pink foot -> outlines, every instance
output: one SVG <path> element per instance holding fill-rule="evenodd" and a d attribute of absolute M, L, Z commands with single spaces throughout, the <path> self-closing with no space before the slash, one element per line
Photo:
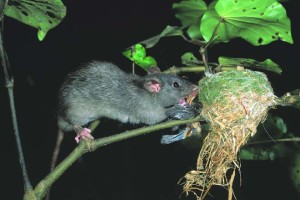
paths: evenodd
<path fill-rule="evenodd" d="M 87 128 L 83 128 L 78 134 L 77 132 L 77 136 L 75 138 L 76 142 L 79 143 L 81 138 L 85 140 L 90 139 L 94 140 L 92 139 L 94 139 L 92 135 L 90 134 L 91 132 L 91 130 Z"/>

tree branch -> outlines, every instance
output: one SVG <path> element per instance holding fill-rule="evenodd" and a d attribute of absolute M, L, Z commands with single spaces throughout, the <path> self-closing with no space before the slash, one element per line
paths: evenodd
<path fill-rule="evenodd" d="M 88 152 L 94 151 L 99 148 L 115 142 L 117 142 L 134 137 L 160 130 L 180 125 L 196 122 L 200 120 L 199 116 L 193 119 L 183 120 L 178 120 L 170 121 L 155 125 L 145 127 L 137 129 L 106 137 L 90 141 L 82 141 L 60 164 L 41 181 L 37 185 L 34 189 L 33 193 L 27 192 L 24 195 L 24 200 L 41 200 L 46 194 L 48 190 L 51 186 L 70 166 L 79 158 L 84 154 Z"/>
<path fill-rule="evenodd" d="M 196 66 L 179 67 L 174 66 L 164 71 L 163 73 L 167 73 L 176 74 L 184 73 L 189 72 L 187 73 L 194 72 L 203 72 L 205 71 L 205 67 L 203 66 L 198 66 L 194 65 Z"/>
<path fill-rule="evenodd" d="M 5 87 L 6 87 L 8 91 L 9 101 L 11 113 L 12 121 L 14 132 L 17 148 L 19 157 L 19 161 L 21 168 L 24 182 L 24 186 L 25 192 L 29 192 L 32 191 L 32 186 L 30 182 L 26 168 L 25 161 L 22 148 L 19 130 L 18 127 L 16 112 L 15 106 L 13 89 L 14 87 L 14 80 L 9 70 L 10 68 L 9 63 L 6 52 L 4 48 L 3 41 L 3 26 L 4 14 L 5 6 L 7 5 L 8 1 L 9 0 L 4 0 L 0 1 L 0 54 L 1 64 L 3 68 L 4 77 L 5 81 Z"/>
<path fill-rule="evenodd" d="M 175 74 L 186 73 L 195 73 L 204 72 L 205 70 L 205 66 L 198 65 L 200 66 L 195 65 L 195 66 L 176 67 L 176 66 L 171 67 L 168 69 L 162 72 L 165 73 Z M 225 71 L 236 70 L 236 67 L 225 67 L 224 66 L 220 67 L 221 72 L 222 71 Z"/>

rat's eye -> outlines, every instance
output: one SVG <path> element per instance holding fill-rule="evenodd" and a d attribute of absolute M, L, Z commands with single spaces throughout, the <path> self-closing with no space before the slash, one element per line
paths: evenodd
<path fill-rule="evenodd" d="M 173 82 L 173 87 L 176 88 L 180 87 L 180 84 L 177 82 Z"/>

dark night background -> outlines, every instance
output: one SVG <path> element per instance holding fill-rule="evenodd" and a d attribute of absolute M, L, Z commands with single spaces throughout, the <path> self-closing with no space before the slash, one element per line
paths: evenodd
<path fill-rule="evenodd" d="M 7 17 L 4 26 L 4 44 L 12 67 L 15 80 L 15 98 L 20 132 L 30 179 L 34 187 L 48 172 L 56 135 L 55 107 L 57 89 L 66 74 L 83 63 L 93 59 L 112 61 L 126 71 L 130 71 L 131 63 L 120 53 L 127 47 L 161 32 L 166 25 L 179 25 L 171 8 L 173 1 L 140 1 L 136 0 L 122 1 L 63 1 L 67 7 L 67 16 L 57 27 L 50 31 L 43 42 L 39 42 L 36 36 L 36 30 Z M 125 199 L 138 200 L 178 200 L 182 189 L 177 182 L 184 174 L 195 167 L 197 157 L 200 149 L 190 149 L 179 143 L 168 145 L 160 145 L 161 133 L 168 133 L 166 130 L 113 144 L 84 155 L 80 162 L 76 162 L 52 187 L 51 199 L 94 199 L 117 200 Z M 278 41 L 264 47 L 254 47 L 244 41 L 238 39 L 226 44 L 219 44 L 208 50 L 210 61 L 216 61 L 217 56 L 247 57 L 259 60 L 270 58 L 283 68 L 283 75 L 268 74 L 276 95 L 280 96 L 285 92 L 300 88 L 299 73 L 299 15 L 300 5 L 298 1 L 293 1 L 284 4 L 292 23 L 293 45 Z M 239 176 L 236 177 L 234 191 L 238 200 L 265 199 L 298 199 L 289 179 L 286 160 L 274 161 L 242 161 L 241 177 L 242 181 L 240 187 Z M 0 126 L 2 131 L 0 143 L 1 163 L 1 196 L 9 196 L 5 199 L 21 199 L 23 194 L 23 184 L 9 112 L 9 107 L 6 89 L 2 85 L 0 107 Z M 157 59 L 160 66 L 165 69 L 180 63 L 180 56 L 187 51 L 197 52 L 197 47 L 191 45 L 178 38 L 166 38 L 148 52 Z M 299 125 L 300 111 L 295 109 L 279 107 L 271 113 L 282 116 L 286 122 L 290 131 L 300 136 Z M 121 123 L 105 120 L 93 135 L 97 138 L 135 128 L 140 126 L 121 125 Z M 76 147 L 73 134 L 67 134 L 63 143 L 60 161 Z M 226 189 L 215 187 L 211 192 L 212 196 L 207 199 L 227 199 Z M 202 74 L 186 74 L 195 82 Z M 196 199 L 191 193 L 187 198 L 184 194 L 180 199 Z M 0 84 L 4 84 L 2 74 Z M 137 72 L 143 74 L 142 70 Z"/>

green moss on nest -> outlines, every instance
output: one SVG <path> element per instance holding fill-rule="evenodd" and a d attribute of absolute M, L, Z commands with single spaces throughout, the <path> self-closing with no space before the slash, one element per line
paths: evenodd
<path fill-rule="evenodd" d="M 230 95 L 239 97 L 239 94 L 245 94 L 249 92 L 254 92 L 261 95 L 264 94 L 264 95 L 269 94 L 273 94 L 273 90 L 265 74 L 259 72 L 248 70 L 234 70 L 228 71 L 220 72 L 209 77 L 202 79 L 199 83 L 200 90 L 199 95 L 199 100 L 201 103 L 210 105 L 218 102 L 222 104 L 228 102 L 225 102 L 229 94 Z"/>
<path fill-rule="evenodd" d="M 258 126 L 266 117 L 269 109 L 276 105 L 276 97 L 270 84 L 264 73 L 241 69 L 239 70 L 221 72 L 205 78 L 201 80 L 199 84 L 200 88 L 199 99 L 202 103 L 201 116 L 206 119 L 210 127 L 210 131 L 204 139 L 197 161 L 197 168 L 189 172 L 185 175 L 185 183 L 183 187 L 185 192 L 193 192 L 199 200 L 203 200 L 205 196 L 214 185 L 227 187 L 229 191 L 228 199 L 232 199 L 232 181 L 234 177 L 236 169 L 240 170 L 240 166 L 238 157 L 238 153 L 241 147 L 247 142 L 250 137 L 255 135 Z M 196 193 L 200 191 L 200 196 Z M 230 173 L 232 177 L 229 179 Z"/>

